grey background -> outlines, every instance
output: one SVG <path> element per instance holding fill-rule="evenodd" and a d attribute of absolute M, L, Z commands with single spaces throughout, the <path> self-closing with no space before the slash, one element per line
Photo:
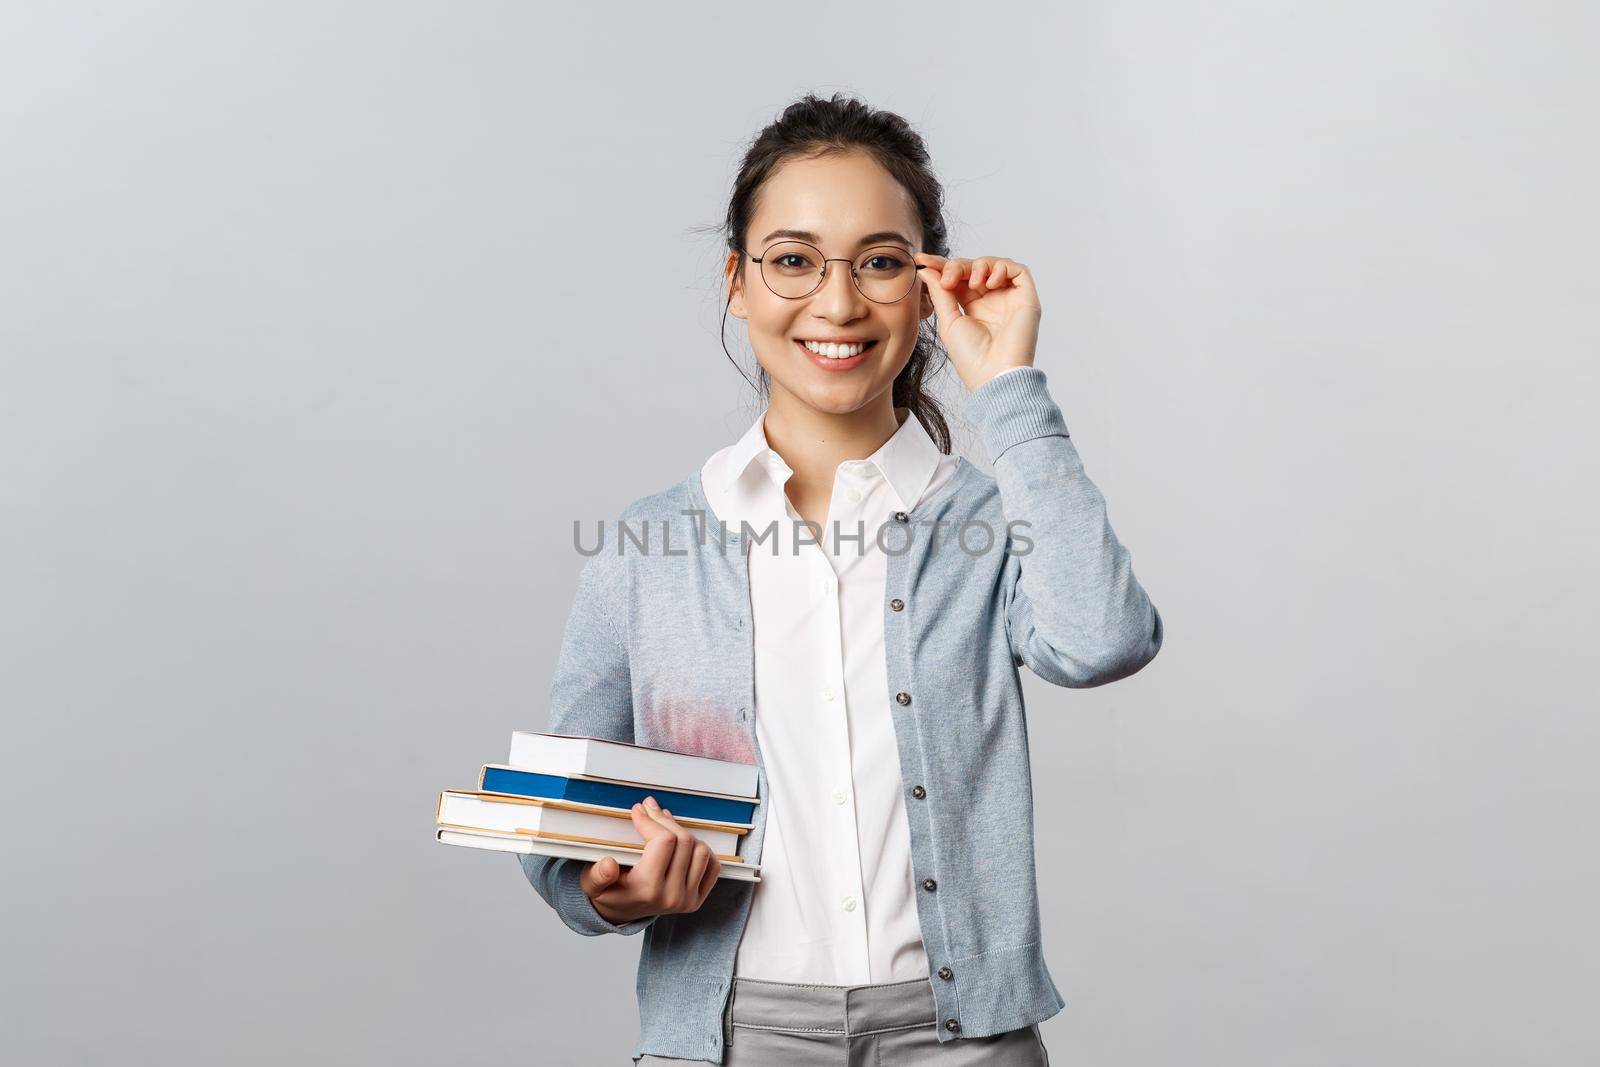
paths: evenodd
<path fill-rule="evenodd" d="M 922 128 L 948 187 L 957 254 L 1006 254 L 1031 265 L 1046 306 L 1038 361 L 1168 627 L 1168 646 L 1142 675 L 1094 692 L 1028 683 L 1046 955 L 1069 1006 L 1042 1029 L 1058 1065 L 1576 1063 L 1596 1058 L 1595 672 L 1596 508 L 1596 16 L 1591 4 L 1225 3 L 1016 7 L 943 4 L 566 8 L 531 4 L 9 4 L 0 18 L 0 594 L 5 797 L 2 1060 L 22 1064 L 627 1064 L 636 1034 L 633 938 L 582 939 L 561 925 L 507 857 L 443 848 L 429 836 L 436 790 L 467 785 L 516 728 L 537 728 L 578 566 L 569 531 L 685 476 L 760 410 L 717 343 L 715 224 L 743 142 L 803 90 L 851 90 Z M 646 285 L 615 272 L 625 248 L 645 248 Z"/>

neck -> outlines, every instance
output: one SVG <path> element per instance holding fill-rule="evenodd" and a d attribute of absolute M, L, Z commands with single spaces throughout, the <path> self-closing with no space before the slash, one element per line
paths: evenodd
<path fill-rule="evenodd" d="M 892 390 L 886 390 L 861 408 L 845 413 L 826 412 L 806 404 L 775 384 L 763 425 L 768 444 L 794 471 L 790 488 L 830 494 L 839 463 L 864 459 L 876 452 L 903 425 L 903 418 L 892 405 Z"/>

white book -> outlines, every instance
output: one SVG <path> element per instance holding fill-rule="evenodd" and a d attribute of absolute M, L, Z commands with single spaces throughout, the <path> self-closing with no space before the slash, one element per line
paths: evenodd
<path fill-rule="evenodd" d="M 616 844 L 643 849 L 645 842 L 628 812 L 608 807 L 551 798 L 528 798 L 464 790 L 445 790 L 440 793 L 435 823 L 455 828 L 527 833 L 602 845 Z M 737 862 L 740 843 L 751 825 L 673 816 L 677 822 L 710 847 L 723 862 Z"/>
<path fill-rule="evenodd" d="M 755 799 L 758 791 L 758 769 L 755 763 L 742 763 L 588 736 L 516 731 L 512 737 L 509 765 L 518 769 L 558 775 L 583 775 L 632 782 L 645 782 L 658 787 L 724 794 Z"/>
<path fill-rule="evenodd" d="M 564 857 L 595 861 L 607 855 L 613 856 L 621 866 L 633 866 L 643 857 L 642 849 L 601 846 L 514 833 L 480 830 L 464 830 L 440 826 L 436 828 L 436 840 L 445 844 L 506 852 Z M 760 882 L 759 864 L 721 862 L 717 880 Z"/>

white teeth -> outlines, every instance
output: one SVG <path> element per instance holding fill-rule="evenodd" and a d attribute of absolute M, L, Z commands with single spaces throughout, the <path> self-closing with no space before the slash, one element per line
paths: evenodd
<path fill-rule="evenodd" d="M 838 344 L 818 343 L 810 341 L 800 342 L 811 352 L 831 358 L 845 359 L 859 354 L 867 347 L 867 343 L 849 344 Z"/>

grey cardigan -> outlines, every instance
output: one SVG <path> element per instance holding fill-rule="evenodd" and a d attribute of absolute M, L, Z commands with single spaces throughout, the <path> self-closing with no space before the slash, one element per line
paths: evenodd
<path fill-rule="evenodd" d="M 1042 371 L 1032 367 L 995 377 L 965 396 L 965 410 L 994 467 L 992 478 L 962 458 L 949 484 L 885 528 L 885 705 L 895 728 L 909 826 L 919 919 L 942 1041 L 993 1035 L 1046 1020 L 1064 1006 L 1043 959 L 1034 862 L 1032 790 L 1019 666 L 1056 685 L 1081 689 L 1132 675 L 1157 655 L 1163 626 L 1108 521 L 1103 496 L 1087 476 Z M 694 737 L 708 756 L 739 749 L 755 752 L 760 796 L 768 791 L 756 738 L 748 562 L 752 530 L 734 530 L 711 511 L 697 469 L 682 482 L 630 504 L 582 569 L 551 688 L 549 730 L 682 749 Z M 526 877 L 570 929 L 586 935 L 644 933 L 636 980 L 641 1032 L 634 1054 L 723 1062 L 722 1012 L 731 988 L 736 954 L 757 884 L 720 880 L 696 912 L 660 915 L 616 925 L 600 916 L 579 885 L 579 860 L 520 856 Z M 766 806 L 759 803 L 742 855 L 759 856 Z M 995 535 L 985 552 L 982 523 Z"/>

